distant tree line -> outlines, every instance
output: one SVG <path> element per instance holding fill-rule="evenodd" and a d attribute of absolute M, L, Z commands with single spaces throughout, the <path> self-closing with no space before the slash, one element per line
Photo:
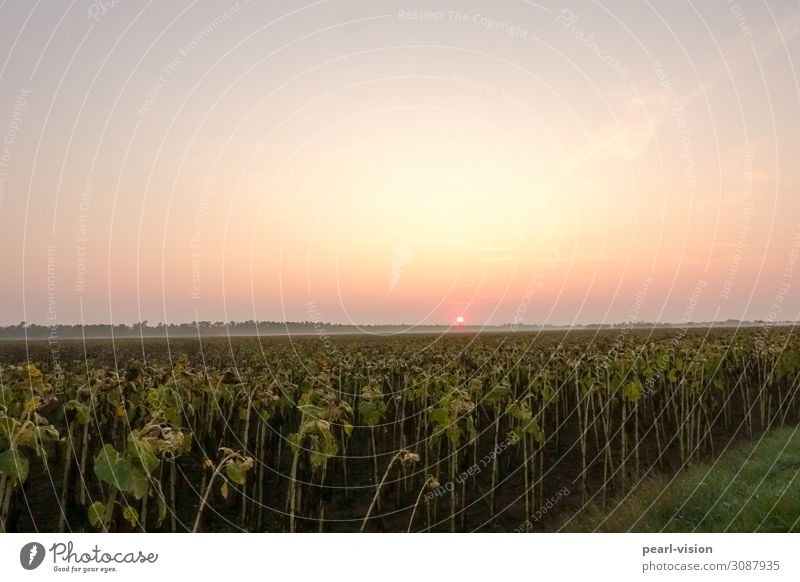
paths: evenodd
<path fill-rule="evenodd" d="M 58 340 L 63 339 L 76 339 L 160 337 L 199 337 L 311 334 L 326 335 L 363 333 L 386 334 L 407 331 L 415 333 L 440 333 L 446 331 L 474 332 L 481 331 L 495 332 L 556 330 L 561 329 L 612 329 L 624 327 L 649 328 L 680 327 L 719 327 L 769 325 L 796 325 L 796 322 L 776 322 L 727 320 L 722 322 L 699 322 L 687 324 L 653 323 L 645 322 L 559 326 L 550 324 L 517 326 L 510 324 L 492 326 L 400 325 L 350 325 L 310 321 L 292 322 L 264 321 L 205 321 L 167 324 L 159 323 L 152 325 L 147 320 L 132 324 L 80 324 L 51 326 L 21 322 L 15 325 L 0 327 L 0 339 Z"/>
<path fill-rule="evenodd" d="M 21 322 L 16 325 L 0 327 L 0 339 L 90 339 L 114 337 L 119 338 L 160 337 L 201 337 L 257 335 L 321 334 L 384 333 L 401 332 L 412 327 L 401 325 L 364 325 L 360 326 L 309 321 L 293 322 L 259 321 L 242 321 L 216 322 L 206 321 L 164 324 L 159 323 L 152 325 L 147 321 L 131 324 L 81 324 L 51 326 Z M 415 325 L 412 330 L 419 332 L 439 332 L 449 329 L 445 325 Z M 466 331 L 477 331 L 485 328 L 464 326 L 458 329 Z"/>

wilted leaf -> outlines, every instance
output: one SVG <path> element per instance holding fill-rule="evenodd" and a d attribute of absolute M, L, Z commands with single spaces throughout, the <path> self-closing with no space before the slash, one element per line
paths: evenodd
<path fill-rule="evenodd" d="M 24 407 L 24 412 L 29 415 L 33 413 L 34 411 L 38 409 L 41 403 L 41 398 L 35 397 L 26 401 Z"/>
<path fill-rule="evenodd" d="M 287 441 L 293 453 L 296 454 L 300 447 L 300 441 L 301 439 L 299 433 L 293 433 L 287 436 Z"/>
<path fill-rule="evenodd" d="M 311 464 L 314 469 L 321 467 L 326 461 L 328 457 L 325 453 L 318 451 L 311 451 L 310 458 Z"/>
<path fill-rule="evenodd" d="M 130 527 L 136 527 L 138 520 L 138 513 L 136 509 L 130 506 L 126 506 L 123 510 L 123 516 L 126 521 L 132 526 Z"/>
<path fill-rule="evenodd" d="M 42 372 L 33 364 L 28 364 L 22 368 L 28 373 L 31 378 L 38 378 L 42 376 Z"/>

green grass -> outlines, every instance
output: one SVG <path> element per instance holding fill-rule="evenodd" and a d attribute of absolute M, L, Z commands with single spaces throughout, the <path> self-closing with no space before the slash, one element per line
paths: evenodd
<path fill-rule="evenodd" d="M 591 503 L 572 520 L 563 522 L 561 531 L 648 532 L 800 532 L 800 428 L 781 428 L 768 433 L 760 441 L 743 444 L 729 450 L 714 462 L 691 464 L 673 479 L 658 477 L 645 481 L 627 497 L 609 503 L 607 511 Z"/>

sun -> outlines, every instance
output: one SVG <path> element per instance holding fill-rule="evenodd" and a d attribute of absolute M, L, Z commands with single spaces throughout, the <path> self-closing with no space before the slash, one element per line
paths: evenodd
<path fill-rule="evenodd" d="M 462 325 L 464 322 L 465 321 L 463 316 L 459 315 L 456 319 L 456 323 L 460 325 Z"/>

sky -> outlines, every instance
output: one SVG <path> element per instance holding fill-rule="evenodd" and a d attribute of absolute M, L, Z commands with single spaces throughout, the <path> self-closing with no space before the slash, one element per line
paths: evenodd
<path fill-rule="evenodd" d="M 635 321 L 796 320 L 800 311 L 800 83 L 800 3 L 796 1 L 527 1 L 178 1 L 88 0 L 58 1 L 4 0 L 0 10 L 0 326 L 23 321 L 44 324 L 275 320 L 347 323 L 449 324 L 462 315 L 468 324 L 579 324 Z"/>

